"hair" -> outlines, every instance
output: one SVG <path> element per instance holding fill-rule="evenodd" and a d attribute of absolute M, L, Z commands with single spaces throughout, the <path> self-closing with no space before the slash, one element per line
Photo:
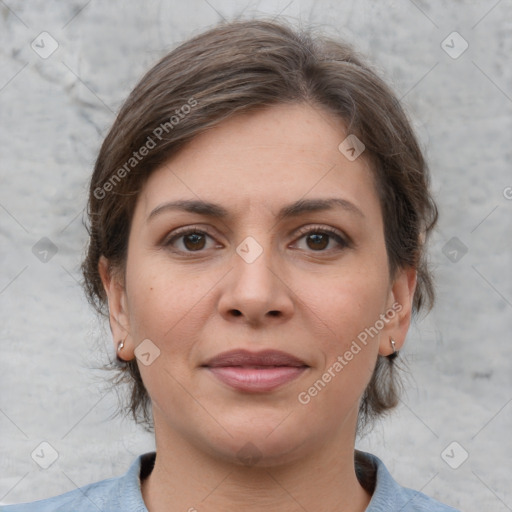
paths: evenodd
<path fill-rule="evenodd" d="M 348 44 L 305 30 L 295 30 L 281 22 L 253 20 L 225 22 L 185 42 L 162 58 L 141 80 L 126 100 L 100 149 L 90 183 L 87 215 L 89 240 L 86 256 L 82 264 L 85 291 L 90 302 L 101 315 L 108 316 L 108 302 L 98 270 L 101 255 L 109 261 L 110 271 L 124 273 L 131 222 L 138 195 L 152 171 L 178 153 L 193 138 L 235 115 L 257 111 L 274 105 L 305 103 L 329 112 L 343 120 L 348 133 L 356 135 L 365 145 L 364 157 L 370 162 L 384 220 L 384 231 L 390 278 L 394 278 L 398 270 L 413 267 L 417 272 L 417 284 L 413 300 L 413 314 L 432 308 L 434 300 L 433 280 L 427 261 L 426 242 L 437 221 L 437 207 L 429 191 L 430 179 L 427 166 L 411 126 L 398 99 L 366 62 Z M 396 358 L 379 356 L 370 381 L 361 399 L 358 428 L 370 424 L 374 418 L 397 405 L 399 399 L 400 381 L 394 369 Z M 141 378 L 135 359 L 118 369 L 118 382 L 128 382 L 131 396 L 125 407 L 138 422 L 151 429 L 150 399 Z"/>

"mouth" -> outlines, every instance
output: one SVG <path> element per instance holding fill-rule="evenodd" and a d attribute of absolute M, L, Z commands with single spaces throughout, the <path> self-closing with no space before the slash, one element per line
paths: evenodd
<path fill-rule="evenodd" d="M 271 392 L 297 378 L 310 367 L 303 361 L 285 352 L 270 350 L 255 353 L 244 350 L 235 350 L 219 354 L 201 366 L 206 369 L 217 379 L 236 390 L 251 393 Z"/>

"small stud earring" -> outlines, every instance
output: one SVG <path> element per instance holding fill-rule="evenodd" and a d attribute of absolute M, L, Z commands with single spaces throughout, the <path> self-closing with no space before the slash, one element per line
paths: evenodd
<path fill-rule="evenodd" d="M 125 365 L 126 367 L 127 361 L 123 359 L 120 355 L 121 352 L 124 347 L 124 340 L 120 340 L 118 343 L 117 348 L 116 358 L 119 365 L 121 365 L 124 369 Z"/>

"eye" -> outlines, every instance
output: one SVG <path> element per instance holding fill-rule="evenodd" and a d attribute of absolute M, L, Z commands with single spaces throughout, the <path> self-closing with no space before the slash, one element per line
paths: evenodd
<path fill-rule="evenodd" d="M 303 228 L 299 231 L 300 238 L 293 244 L 297 246 L 299 241 L 304 240 L 306 247 L 297 247 L 300 249 L 307 250 L 309 249 L 316 252 L 328 252 L 328 250 L 340 250 L 349 246 L 349 243 L 340 232 L 332 228 L 315 226 Z"/>
<path fill-rule="evenodd" d="M 164 246 L 169 248 L 178 252 L 199 252 L 205 249 L 211 248 L 214 246 L 219 247 L 219 244 L 215 244 L 213 239 L 207 232 L 194 228 L 184 228 L 175 231 L 163 243 Z M 210 247 L 208 247 L 208 242 L 210 242 Z"/>
<path fill-rule="evenodd" d="M 316 252 L 328 252 L 332 250 L 342 250 L 350 245 L 346 238 L 338 231 L 332 228 L 316 226 L 308 226 L 300 229 L 298 233 L 299 237 L 294 243 L 294 247 L 302 250 L 310 250 Z M 192 227 L 186 227 L 177 230 L 170 234 L 164 241 L 162 245 L 176 252 L 189 253 L 202 251 L 213 248 L 220 248 L 223 246 L 216 242 L 213 237 L 204 230 Z"/>

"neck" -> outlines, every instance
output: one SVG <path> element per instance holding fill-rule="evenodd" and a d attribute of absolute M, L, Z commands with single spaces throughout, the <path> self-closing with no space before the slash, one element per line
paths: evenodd
<path fill-rule="evenodd" d="M 371 497 L 360 484 L 356 476 L 354 462 L 354 435 L 349 443 L 331 442 L 319 447 L 314 452 L 284 463 L 271 463 L 246 466 L 216 457 L 198 449 L 180 436 L 160 435 L 156 429 L 157 455 L 153 471 L 142 484 L 142 494 L 149 512 L 169 512 L 186 511 L 217 512 L 239 508 L 245 512 L 262 511 L 267 507 L 282 512 L 302 512 L 309 510 L 360 512 L 365 511 Z"/>

